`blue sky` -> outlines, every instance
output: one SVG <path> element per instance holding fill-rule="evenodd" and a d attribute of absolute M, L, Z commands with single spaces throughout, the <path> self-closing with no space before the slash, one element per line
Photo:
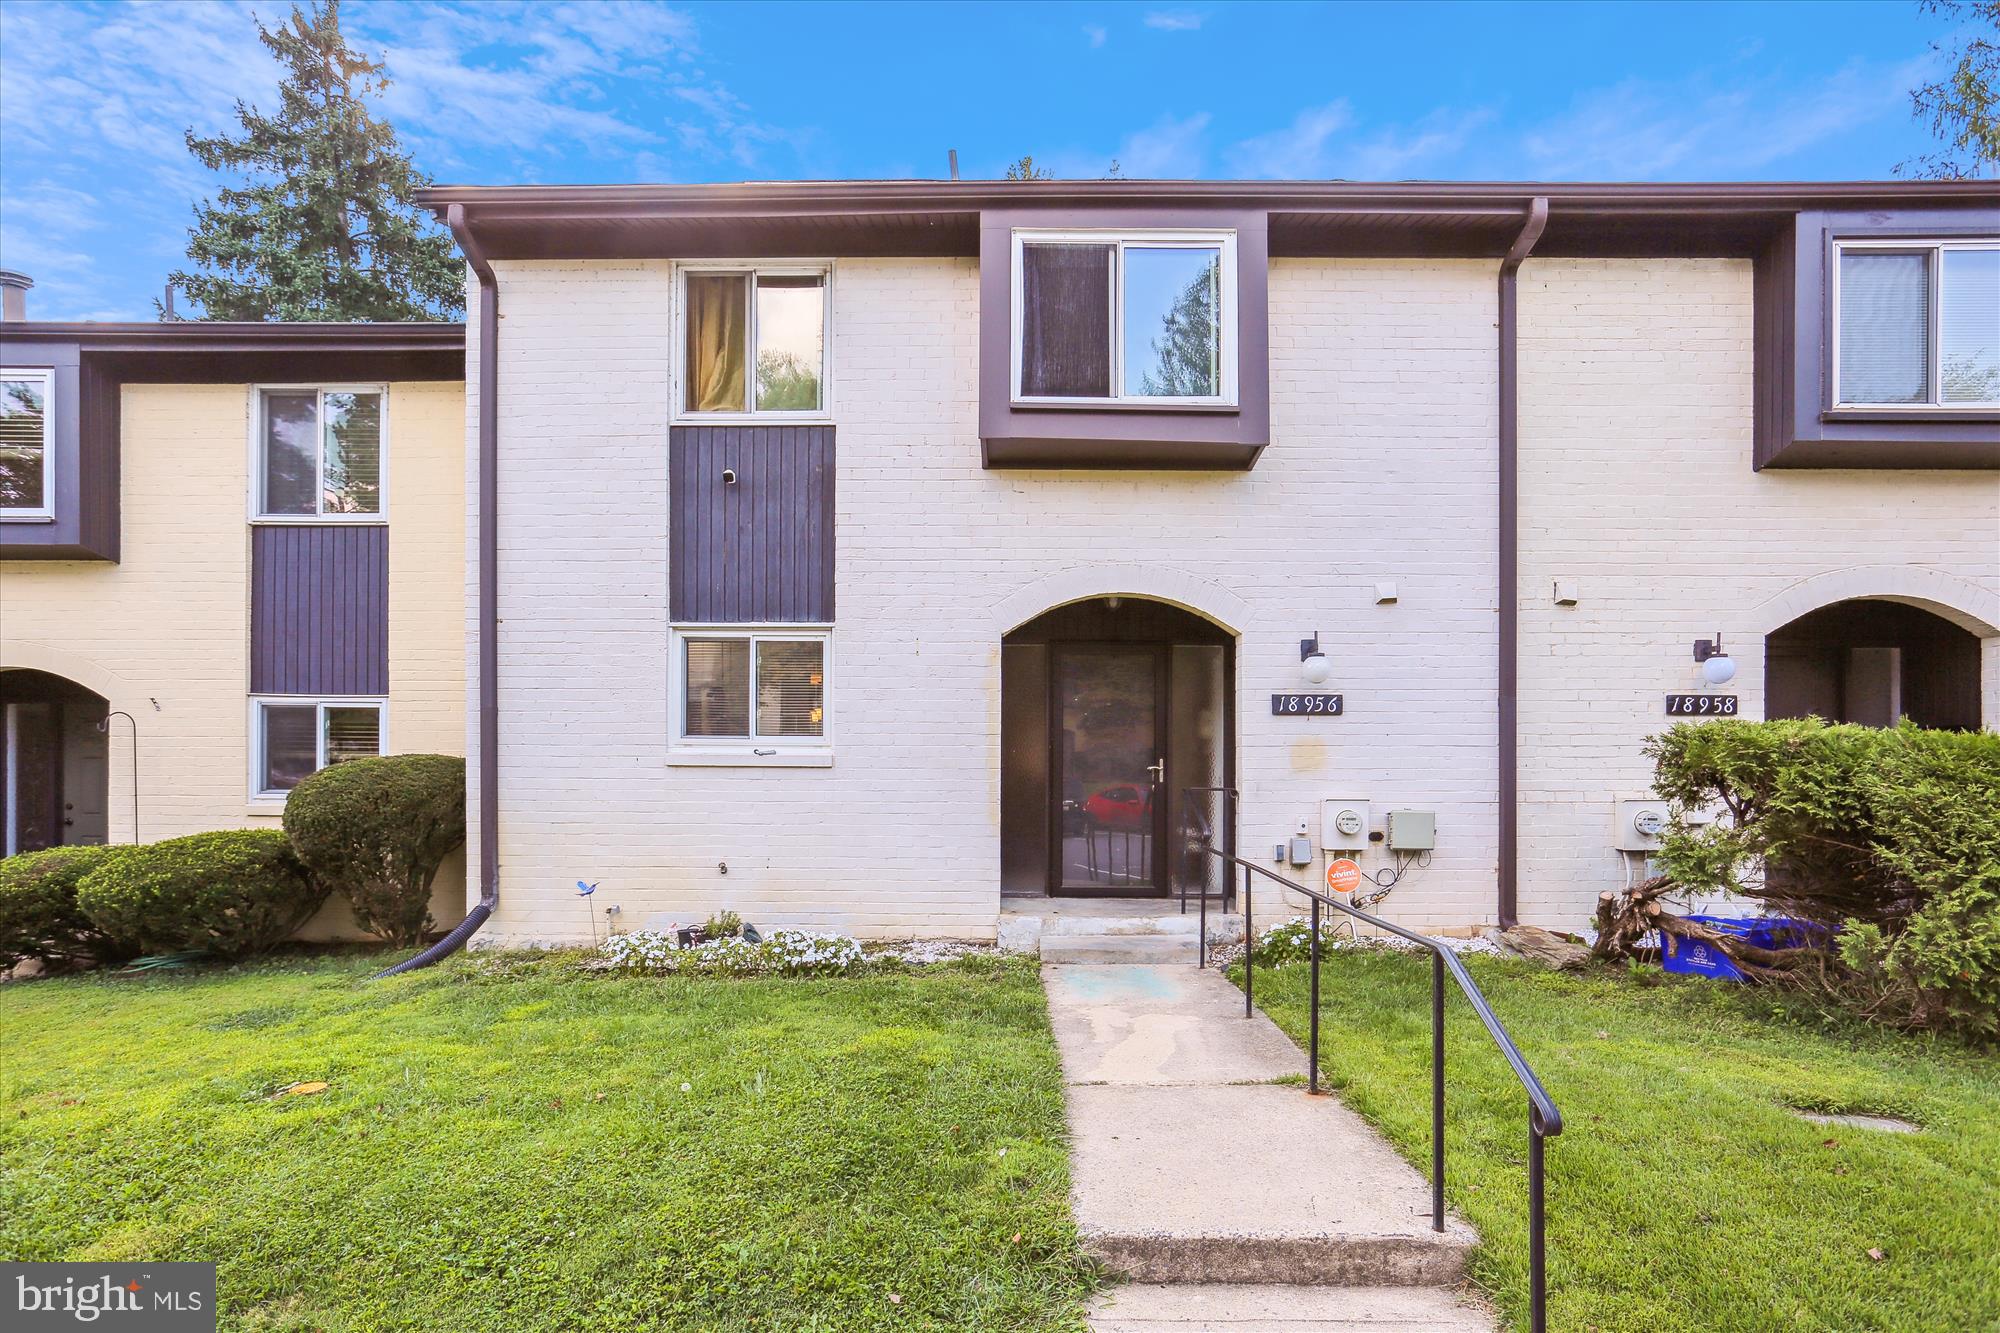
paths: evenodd
<path fill-rule="evenodd" d="M 954 146 L 967 176 L 995 175 L 1024 151 L 1062 175 L 1101 176 L 1115 159 L 1127 176 L 1668 180 L 1885 178 L 1929 141 L 1910 114 L 1907 91 L 1942 65 L 1930 44 L 1950 34 L 1914 4 L 1336 6 L 1187 4 L 892 5 L 435 4 L 356 1 L 345 9 L 349 35 L 396 79 L 383 104 L 425 170 L 445 183 L 584 182 L 941 176 Z M 184 151 L 182 132 L 228 127 L 236 98 L 269 105 L 278 71 L 256 41 L 248 3 L 15 3 L 0 5 L 0 264 L 33 275 L 35 318 L 148 319 L 167 272 L 181 260 L 192 203 L 216 184 Z M 286 11 L 282 0 L 259 0 L 267 18 Z"/>

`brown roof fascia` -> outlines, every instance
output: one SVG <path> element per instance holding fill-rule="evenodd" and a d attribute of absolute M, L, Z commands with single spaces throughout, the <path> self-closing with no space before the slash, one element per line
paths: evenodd
<path fill-rule="evenodd" d="M 1991 181 L 1748 182 L 1730 183 L 1347 182 L 1109 181 L 820 181 L 658 185 L 441 186 L 418 191 L 419 203 L 438 212 L 456 202 L 475 215 L 548 219 L 630 216 L 816 216 L 846 212 L 954 212 L 996 207 L 1053 206 L 1199 205 L 1319 210 L 1346 206 L 1395 211 L 1444 207 L 1515 208 L 1533 196 L 1549 197 L 1552 211 L 1766 209 L 1784 210 L 1835 205 L 1993 202 L 2000 187 Z"/>
<path fill-rule="evenodd" d="M 0 340 L 69 341 L 90 352 L 164 354 L 295 353 L 463 353 L 466 326 L 457 322 L 353 323 L 189 321 L 145 322 L 81 322 L 23 321 L 0 324 Z"/>
<path fill-rule="evenodd" d="M 1904 208 L 1994 201 L 1997 189 L 1987 181 L 1542 184 L 1533 182 L 1113 181 L 821 181 L 659 185 L 437 187 L 419 192 L 419 201 L 439 214 L 458 206 L 496 258 L 636 257 L 765 254 L 976 254 L 979 217 L 986 210 L 1250 209 L 1269 213 L 1272 255 L 1489 255 L 1503 254 L 1532 197 L 1550 199 L 1550 227 L 1541 251 L 1551 255 L 1632 254 L 1755 255 L 1797 211 L 1814 208 Z"/>

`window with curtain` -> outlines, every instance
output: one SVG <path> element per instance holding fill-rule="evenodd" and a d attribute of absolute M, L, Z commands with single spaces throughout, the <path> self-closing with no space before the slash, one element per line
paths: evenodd
<path fill-rule="evenodd" d="M 53 373 L 44 369 L 0 370 L 0 514 L 42 518 L 53 514 Z"/>
<path fill-rule="evenodd" d="M 683 742 L 747 741 L 759 746 L 821 748 L 827 742 L 827 632 L 819 631 L 706 628 L 677 630 L 680 716 L 678 737 Z"/>
<path fill-rule="evenodd" d="M 2000 406 L 2000 241 L 1967 242 L 1898 242 L 1888 245 L 1842 244 L 1837 255 L 1837 402 L 1843 406 L 1906 407 Z"/>
<path fill-rule="evenodd" d="M 682 410 L 690 414 L 818 413 L 825 409 L 827 278 L 825 271 L 764 270 L 716 271 L 688 270 L 682 278 Z"/>
<path fill-rule="evenodd" d="M 284 794 L 312 773 L 335 764 L 383 754 L 386 704 L 379 700 L 329 700 L 277 697 L 254 700 L 252 796 L 270 797 Z"/>
<path fill-rule="evenodd" d="M 1022 232 L 1015 235 L 1017 399 L 1023 400 L 1228 404 L 1234 397 L 1234 237 L 1219 233 L 1140 233 L 1118 234 Z"/>
<path fill-rule="evenodd" d="M 265 518 L 342 518 L 380 515 L 383 511 L 384 393 L 379 389 L 286 389 L 263 389 L 258 396 L 260 455 L 257 514 Z"/>

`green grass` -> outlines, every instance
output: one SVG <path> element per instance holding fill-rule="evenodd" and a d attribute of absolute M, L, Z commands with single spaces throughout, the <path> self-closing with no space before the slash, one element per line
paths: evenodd
<path fill-rule="evenodd" d="M 0 987 L 0 1253 L 11 1259 L 216 1259 L 225 1329 L 1075 1329 L 1092 1279 L 1069 1218 L 1061 1075 L 1033 965 L 974 960 L 903 974 L 832 980 L 707 981 L 579 975 L 566 960 L 475 959 L 380 983 L 365 980 L 384 958 L 349 954 L 139 978 L 80 977 Z M 308 1079 L 331 1084 L 321 1095 L 271 1096 Z"/>
<path fill-rule="evenodd" d="M 1565 1330 L 2000 1330 L 2000 1061 L 1941 1044 L 1862 1031 L 1830 1032 L 1790 1020 L 1753 992 L 1694 979 L 1641 986 L 1620 974 L 1558 975 L 1524 964 L 1471 958 L 1471 970 L 1567 1119 L 1547 1150 L 1550 1327 Z M 1527 1327 L 1526 1098 L 1454 987 L 1448 1005 L 1447 1199 L 1484 1237 L 1472 1270 L 1515 1327 Z M 1322 1066 L 1342 1096 L 1427 1173 L 1429 1157 L 1429 961 L 1386 951 L 1335 954 L 1323 967 Z M 1258 969 L 1256 1000 L 1301 1042 L 1307 1031 L 1307 968 Z M 1925 1133 L 1902 1135 L 1805 1123 L 1787 1108 L 1887 1112 L 1919 1122 Z"/>

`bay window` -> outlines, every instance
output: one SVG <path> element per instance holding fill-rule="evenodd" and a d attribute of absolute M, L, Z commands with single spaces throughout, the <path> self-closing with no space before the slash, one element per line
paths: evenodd
<path fill-rule="evenodd" d="M 1207 231 L 1095 232 L 1018 231 L 1013 235 L 1013 401 L 1028 404 L 1234 405 L 1236 397 L 1235 241 L 1232 233 Z"/>
<path fill-rule="evenodd" d="M 1843 242 L 1836 244 L 1834 402 L 1837 408 L 1947 409 L 2000 407 L 2000 241 L 1984 240 Z"/>
<path fill-rule="evenodd" d="M 0 517 L 34 519 L 54 516 L 53 372 L 46 369 L 0 369 Z"/>

